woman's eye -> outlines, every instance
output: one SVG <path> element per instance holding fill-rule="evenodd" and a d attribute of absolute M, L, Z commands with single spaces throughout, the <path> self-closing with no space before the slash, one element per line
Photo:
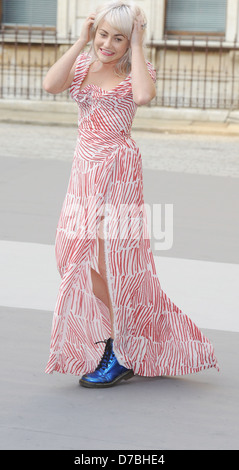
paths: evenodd
<path fill-rule="evenodd" d="M 123 40 L 120 38 L 116 38 L 117 43 L 118 42 L 121 42 Z M 102 33 L 100 33 L 101 38 L 102 37 L 106 37 L 106 34 Z"/>

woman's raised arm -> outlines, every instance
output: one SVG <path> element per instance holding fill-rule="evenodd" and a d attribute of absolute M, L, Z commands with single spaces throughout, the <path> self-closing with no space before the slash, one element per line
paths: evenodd
<path fill-rule="evenodd" d="M 132 86 L 133 98 L 136 104 L 140 106 L 149 103 L 156 95 L 156 88 L 154 83 L 148 71 L 144 56 L 143 47 L 143 40 L 144 30 L 142 29 L 142 25 L 144 22 L 144 18 L 139 15 L 134 22 L 134 26 L 131 38 L 132 60 Z"/>
<path fill-rule="evenodd" d="M 75 72 L 76 59 L 82 50 L 90 40 L 91 30 L 95 18 L 95 14 L 91 14 L 86 20 L 83 26 L 80 37 L 72 47 L 50 68 L 45 77 L 43 81 L 43 89 L 49 93 L 56 94 L 60 93 L 69 88 L 73 80 Z"/>

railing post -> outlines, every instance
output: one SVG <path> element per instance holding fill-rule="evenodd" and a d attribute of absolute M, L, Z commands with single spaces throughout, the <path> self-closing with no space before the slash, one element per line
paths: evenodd
<path fill-rule="evenodd" d="M 164 106 L 165 90 L 165 85 L 166 63 L 166 58 L 167 48 L 166 35 L 164 38 L 163 59 L 163 63 L 162 80 L 162 106 Z"/>
<path fill-rule="evenodd" d="M 17 70 L 18 52 L 18 27 L 16 23 L 15 26 L 14 43 L 14 97 L 18 96 L 17 95 Z"/>
<path fill-rule="evenodd" d="M 2 51 L 1 68 L 1 93 L 1 100 L 4 96 L 4 51 L 4 25 L 2 25 L 1 34 L 1 43 Z"/>
<path fill-rule="evenodd" d="M 204 85 L 203 108 L 204 109 L 206 108 L 206 104 L 207 88 L 207 76 L 208 58 L 208 35 L 206 38 L 205 59 L 205 63 L 204 76 Z"/>
<path fill-rule="evenodd" d="M 45 32 L 43 27 L 42 26 L 41 33 L 41 49 L 40 72 L 40 82 L 41 80 L 40 89 L 40 98 L 42 101 L 43 95 L 43 88 L 42 83 L 43 83 L 44 65 L 44 51 L 45 47 L 44 36 L 44 32 Z"/>
<path fill-rule="evenodd" d="M 31 48 L 32 32 L 32 28 L 30 25 L 28 32 L 28 54 L 27 71 L 27 91 L 26 96 L 27 94 L 27 99 L 31 98 L 30 97 L 30 81 L 31 63 Z"/>
<path fill-rule="evenodd" d="M 176 79 L 176 95 L 175 106 L 177 109 L 178 105 L 178 91 L 179 87 L 180 71 L 180 62 L 181 44 L 181 38 L 179 35 L 178 40 L 177 57 L 177 62 Z"/>
<path fill-rule="evenodd" d="M 234 94 L 235 76 L 235 64 L 236 46 L 236 38 L 235 36 L 234 41 L 232 56 L 232 83 L 231 94 L 230 109 L 234 108 L 233 107 L 234 98 Z"/>
<path fill-rule="evenodd" d="M 190 83 L 190 90 L 189 105 L 190 109 L 192 106 L 192 92 L 193 88 L 194 70 L 194 50 L 195 42 L 195 38 L 193 35 L 192 41 L 192 45 L 191 62 L 191 66 Z"/>
<path fill-rule="evenodd" d="M 218 76 L 218 86 L 217 103 L 217 109 L 220 109 L 220 101 L 221 77 L 221 73 L 222 55 L 222 51 L 223 53 L 222 47 L 222 43 L 223 39 L 221 37 L 220 39 L 219 55 L 219 59 Z"/>

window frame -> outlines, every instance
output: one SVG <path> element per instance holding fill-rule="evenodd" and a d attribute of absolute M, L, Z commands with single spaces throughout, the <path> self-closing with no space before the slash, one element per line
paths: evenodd
<path fill-rule="evenodd" d="M 17 41 L 24 43 L 34 40 L 35 44 L 42 43 L 44 37 L 44 44 L 54 44 L 56 40 L 57 28 L 57 14 L 56 17 L 56 26 L 47 26 L 24 24 L 20 24 L 3 23 L 3 0 L 0 0 L 0 26 L 1 40 L 3 43 L 6 42 L 13 43 Z M 57 8 L 59 7 L 57 0 Z"/>
<path fill-rule="evenodd" d="M 227 4 L 225 15 L 225 28 L 224 32 L 211 32 L 201 31 L 203 32 L 198 31 L 176 30 L 166 30 L 167 14 L 167 6 L 168 0 L 165 0 L 164 11 L 164 37 L 170 37 L 174 38 L 176 36 L 183 36 L 186 38 L 191 38 L 196 36 L 197 37 L 203 39 L 206 37 L 219 38 L 219 39 L 227 37 L 226 36 L 227 17 L 228 9 L 228 5 Z"/>
<path fill-rule="evenodd" d="M 16 28 L 20 31 L 24 32 L 25 31 L 27 35 L 30 31 L 43 31 L 41 30 L 48 31 L 54 31 L 54 33 L 57 29 L 57 11 L 56 14 L 56 24 L 54 25 L 42 26 L 44 25 L 37 25 L 33 24 L 33 25 L 25 23 L 4 23 L 3 20 L 3 0 L 0 0 L 0 30 L 4 30 L 5 34 L 11 33 L 12 34 L 16 29 Z M 57 1 L 57 10 L 58 8 L 58 0 Z"/>

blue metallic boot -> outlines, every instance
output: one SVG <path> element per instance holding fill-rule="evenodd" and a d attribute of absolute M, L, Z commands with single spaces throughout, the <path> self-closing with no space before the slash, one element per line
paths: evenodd
<path fill-rule="evenodd" d="M 106 343 L 105 350 L 100 362 L 95 371 L 91 373 L 83 375 L 79 382 L 82 386 L 90 388 L 104 388 L 114 386 L 122 380 L 127 380 L 134 376 L 133 370 L 125 368 L 125 367 L 119 364 L 117 360 L 113 351 L 113 339 L 109 338 L 108 340 L 100 341 L 94 344 L 97 344 L 102 342 Z"/>

